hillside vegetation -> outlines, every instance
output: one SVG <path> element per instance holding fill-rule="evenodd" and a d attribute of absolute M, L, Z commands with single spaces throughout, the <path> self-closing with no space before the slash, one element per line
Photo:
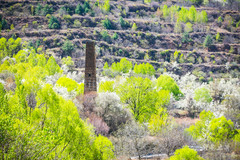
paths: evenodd
<path fill-rule="evenodd" d="M 199 0 L 182 0 L 178 1 L 170 0 L 163 1 L 155 0 L 112 1 L 108 0 L 100 1 L 69 0 L 19 1 L 0 1 L 0 147 L 0 159 L 124 159 L 140 159 L 146 156 L 157 156 L 161 159 L 179 160 L 186 159 L 209 159 L 213 160 L 226 159 L 234 160 L 240 158 L 240 11 L 240 0 L 219 1 Z M 91 40 L 96 41 L 97 77 L 98 92 L 84 95 L 84 74 L 86 41 Z"/>

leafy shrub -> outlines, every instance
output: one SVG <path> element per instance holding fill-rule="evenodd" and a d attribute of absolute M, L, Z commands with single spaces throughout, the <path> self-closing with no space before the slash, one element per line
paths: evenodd
<path fill-rule="evenodd" d="M 147 64 L 143 63 L 138 65 L 136 64 L 134 67 L 134 72 L 138 74 L 146 74 L 151 75 L 151 76 L 155 74 L 155 70 L 153 66 L 151 64 L 147 63 L 145 63 Z"/>
<path fill-rule="evenodd" d="M 122 28 L 126 28 L 130 27 L 130 26 L 129 22 L 124 20 L 123 17 L 120 17 L 119 22 Z"/>
<path fill-rule="evenodd" d="M 109 3 L 110 0 L 104 0 L 104 4 L 99 7 L 106 13 L 108 13 L 110 11 L 111 7 Z"/>
<path fill-rule="evenodd" d="M 102 25 L 103 25 L 105 29 L 114 29 L 115 28 L 111 21 L 107 18 L 106 19 L 102 21 Z"/>
<path fill-rule="evenodd" d="M 106 82 L 102 82 L 100 83 L 98 91 L 101 92 L 114 92 L 114 81 L 104 81 Z"/>
<path fill-rule="evenodd" d="M 64 55 L 71 56 L 71 55 L 74 50 L 74 46 L 71 41 L 67 40 L 66 40 L 63 45 L 62 48 L 62 49 L 64 53 Z"/>
<path fill-rule="evenodd" d="M 170 157 L 170 160 L 204 160 L 203 158 L 198 155 L 197 151 L 193 150 L 195 149 L 191 149 L 187 146 L 182 147 L 184 148 L 178 149 L 176 150 L 173 156 Z"/>
<path fill-rule="evenodd" d="M 122 58 L 120 61 L 120 62 L 115 63 L 115 62 L 112 64 L 111 69 L 114 71 L 125 73 L 127 73 L 133 68 L 132 64 L 133 63 L 129 61 L 125 58 Z"/>
<path fill-rule="evenodd" d="M 203 45 L 204 47 L 208 47 L 212 45 L 213 43 L 212 37 L 209 35 L 207 35 L 204 41 Z"/>
<path fill-rule="evenodd" d="M 106 30 L 104 30 L 99 33 L 101 34 L 104 41 L 110 42 L 111 41 L 111 37 L 110 36 Z"/>
<path fill-rule="evenodd" d="M 136 23 L 133 23 L 132 28 L 133 31 L 136 31 L 138 27 L 137 27 Z"/>
<path fill-rule="evenodd" d="M 118 34 L 115 32 L 112 37 L 112 39 L 117 40 L 118 38 Z"/>
<path fill-rule="evenodd" d="M 178 99 L 182 96 L 183 96 L 182 92 L 180 91 L 178 86 L 176 82 L 175 82 L 173 78 L 167 75 L 161 75 L 157 80 L 157 84 L 156 84 L 158 89 L 161 89 L 171 91 L 169 92 L 173 93 L 174 97 L 177 99 Z"/>
<path fill-rule="evenodd" d="M 218 147 L 223 144 L 226 144 L 227 141 L 235 139 L 234 138 L 234 137 L 237 133 L 237 132 L 232 121 L 231 120 L 227 120 L 224 116 L 217 118 L 215 118 L 215 117 L 211 111 L 206 112 L 205 110 L 200 113 L 200 120 L 193 125 L 191 126 L 187 129 L 186 130 L 193 138 L 200 142 L 208 148 L 211 148 L 212 146 L 211 147 L 212 143 L 215 147 L 214 148 Z"/>
<path fill-rule="evenodd" d="M 189 21 L 185 26 L 184 31 L 188 33 L 193 31 L 192 26 L 192 25 Z"/>
<path fill-rule="evenodd" d="M 209 104 L 212 100 L 210 93 L 211 92 L 207 89 L 203 87 L 201 88 L 199 88 L 194 91 L 195 97 L 194 95 L 194 99 L 198 102 L 199 101 L 204 102 L 208 102 Z"/>
<path fill-rule="evenodd" d="M 152 135 L 154 135 L 159 134 L 162 130 L 167 124 L 168 114 L 166 108 L 162 108 L 164 107 L 160 108 L 159 108 L 156 114 L 151 115 L 151 116 L 148 123 L 149 123 L 148 126 L 148 128 Z"/>
<path fill-rule="evenodd" d="M 52 16 L 49 21 L 48 27 L 50 28 L 48 29 L 60 29 L 61 26 L 59 21 L 56 17 Z"/>

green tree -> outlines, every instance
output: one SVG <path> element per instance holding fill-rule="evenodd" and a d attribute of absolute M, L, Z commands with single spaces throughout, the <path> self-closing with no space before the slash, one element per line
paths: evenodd
<path fill-rule="evenodd" d="M 195 149 L 191 149 L 187 146 L 182 147 L 184 148 L 178 149 L 176 150 L 173 156 L 170 157 L 170 160 L 204 160 L 203 158 L 198 155 L 197 151 L 193 150 Z"/>
<path fill-rule="evenodd" d="M 49 20 L 49 24 L 48 25 L 49 29 L 60 29 L 61 26 L 59 21 L 56 17 L 52 16 L 51 17 Z"/>
<path fill-rule="evenodd" d="M 221 37 L 220 38 L 220 33 L 218 32 L 216 36 L 216 41 L 219 42 Z"/>
<path fill-rule="evenodd" d="M 203 45 L 204 47 L 208 47 L 212 45 L 213 43 L 213 41 L 211 35 L 207 35 L 204 41 Z"/>
<path fill-rule="evenodd" d="M 124 17 L 120 17 L 119 22 L 122 28 L 128 28 L 130 26 L 128 21 L 126 21 L 122 18 Z"/>
<path fill-rule="evenodd" d="M 78 84 L 77 82 L 69 78 L 65 77 L 61 77 L 61 79 L 60 77 L 56 83 L 56 85 L 61 86 L 67 88 L 68 92 L 75 91 L 77 90 Z"/>
<path fill-rule="evenodd" d="M 54 75 L 56 73 L 60 73 L 61 72 L 61 68 L 59 66 L 56 62 L 54 58 L 51 56 L 48 60 L 46 66 L 45 67 L 48 72 L 49 75 Z"/>
<path fill-rule="evenodd" d="M 176 33 L 182 33 L 182 28 L 179 18 L 175 24 L 174 31 Z"/>
<path fill-rule="evenodd" d="M 123 58 L 119 61 L 121 62 L 116 63 L 114 62 L 111 67 L 112 70 L 115 71 L 125 73 L 127 73 L 133 68 L 132 63 L 132 62 L 127 60 L 126 58 Z"/>
<path fill-rule="evenodd" d="M 133 23 L 132 28 L 133 31 L 136 31 L 138 27 L 137 27 L 136 23 Z"/>
<path fill-rule="evenodd" d="M 102 24 L 105 29 L 114 29 L 114 26 L 111 21 L 107 18 L 106 19 L 102 21 Z"/>
<path fill-rule="evenodd" d="M 226 144 L 224 143 L 230 140 L 233 140 L 235 135 L 238 133 L 234 126 L 233 122 L 231 120 L 227 120 L 224 116 L 217 118 L 215 118 L 215 117 L 211 111 L 206 112 L 205 110 L 200 113 L 200 120 L 193 125 L 191 126 L 187 129 L 186 130 L 192 137 L 201 143 L 202 143 L 208 146 L 205 147 L 210 147 L 212 143 L 213 144 L 217 147 L 221 144 Z M 210 144 L 208 143 L 211 142 Z"/>
<path fill-rule="evenodd" d="M 195 21 L 196 23 L 197 16 L 197 12 L 194 6 L 191 6 L 188 13 L 188 17 L 190 21 L 194 23 Z"/>
<path fill-rule="evenodd" d="M 204 102 L 208 102 L 209 104 L 212 100 L 210 93 L 211 92 L 207 89 L 203 87 L 201 88 L 199 88 L 194 91 L 195 97 L 194 95 L 194 99 L 198 102 L 199 101 Z"/>
<path fill-rule="evenodd" d="M 66 56 L 71 56 L 71 55 L 74 50 L 74 46 L 71 41 L 67 40 L 66 40 L 63 45 L 62 48 L 64 54 L 63 55 L 63 56 L 68 55 Z"/>
<path fill-rule="evenodd" d="M 156 112 L 156 109 L 155 104 L 157 100 L 157 94 L 155 90 L 153 90 L 151 80 L 147 78 L 137 77 L 128 77 L 126 81 L 117 88 L 117 93 L 119 96 L 122 102 L 127 104 L 127 106 L 131 111 L 136 120 L 140 122 L 148 121 L 149 117 L 150 119 L 151 114 Z"/>
<path fill-rule="evenodd" d="M 106 13 L 108 13 L 110 11 L 111 7 L 109 3 L 110 0 L 104 0 L 104 3 L 101 7 L 102 10 Z"/>
<path fill-rule="evenodd" d="M 104 81 L 106 82 L 102 82 L 100 83 L 98 91 L 101 92 L 114 92 L 114 81 Z"/>
<path fill-rule="evenodd" d="M 167 122 L 168 116 L 167 109 L 162 107 L 160 108 L 159 108 L 156 114 L 152 114 L 149 120 L 148 127 L 149 130 L 152 135 L 155 135 L 161 133 L 162 129 L 167 125 L 168 121 Z"/>
<path fill-rule="evenodd" d="M 85 14 L 84 13 L 84 8 L 79 4 L 78 4 L 75 10 L 75 13 L 81 15 Z"/>
<path fill-rule="evenodd" d="M 193 31 L 192 26 L 192 25 L 189 21 L 185 26 L 184 31 L 188 33 Z"/>
<path fill-rule="evenodd" d="M 157 84 L 156 84 L 158 89 L 161 89 L 171 91 L 169 92 L 173 93 L 174 97 L 177 99 L 178 99 L 182 96 L 183 96 L 182 92 L 180 91 L 178 86 L 176 82 L 175 83 L 174 79 L 167 75 L 161 75 L 157 80 Z"/>
<path fill-rule="evenodd" d="M 143 63 L 138 65 L 136 64 L 134 67 L 134 72 L 138 74 L 143 74 L 154 75 L 155 74 L 155 70 L 153 66 L 151 64 L 147 63 L 145 63 L 147 64 Z"/>

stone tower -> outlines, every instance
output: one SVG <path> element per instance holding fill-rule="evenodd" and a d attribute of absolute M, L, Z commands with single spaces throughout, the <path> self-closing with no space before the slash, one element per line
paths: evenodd
<path fill-rule="evenodd" d="M 84 94 L 90 93 L 91 92 L 95 92 L 97 91 L 96 78 L 96 65 L 95 48 L 95 42 L 91 41 L 87 41 L 86 43 L 86 47 L 85 64 L 85 75 L 84 90 Z"/>

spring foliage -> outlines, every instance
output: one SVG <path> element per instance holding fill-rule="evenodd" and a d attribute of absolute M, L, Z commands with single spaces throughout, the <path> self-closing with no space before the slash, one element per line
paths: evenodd
<path fill-rule="evenodd" d="M 173 156 L 170 157 L 170 160 L 204 160 L 203 158 L 198 155 L 197 151 L 193 150 L 195 149 L 191 149 L 187 146 L 182 147 L 184 148 L 178 149 L 176 150 Z"/>
<path fill-rule="evenodd" d="M 14 75 L 13 82 L 17 85 L 11 90 L 6 90 L 5 88 L 9 82 L 0 83 L 0 143 L 1 147 L 0 152 L 0 156 L 10 159 L 97 159 L 114 159 L 114 148 L 111 142 L 107 138 L 100 135 L 98 136 L 95 135 L 92 127 L 80 118 L 77 108 L 71 100 L 67 100 L 65 99 L 54 91 L 54 86 L 45 82 L 45 80 L 48 76 L 61 75 L 61 69 L 58 65 L 53 57 L 47 59 L 44 54 L 36 54 L 34 49 L 26 49 L 13 53 L 16 61 L 13 63 L 13 58 L 6 59 L 0 67 L 0 72 L 2 73 L 8 71 L 10 75 Z M 70 78 L 62 77 L 57 81 L 57 85 L 65 87 L 70 91 L 75 90 L 83 92 L 83 84 L 79 84 Z"/>

